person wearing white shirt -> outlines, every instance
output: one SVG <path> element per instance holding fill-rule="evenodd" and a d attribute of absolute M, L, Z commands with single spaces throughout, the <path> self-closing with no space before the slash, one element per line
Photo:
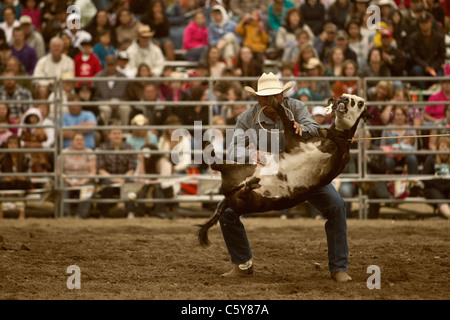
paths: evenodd
<path fill-rule="evenodd" d="M 74 60 L 63 53 L 63 43 L 61 39 L 57 37 L 53 37 L 50 42 L 50 53 L 46 55 L 39 59 L 36 65 L 33 76 L 36 77 L 55 77 L 59 79 L 63 73 L 70 73 L 74 74 Z M 35 85 L 39 87 L 47 87 L 47 91 L 53 86 L 53 82 L 50 80 L 35 80 Z"/>
<path fill-rule="evenodd" d="M 9 46 L 11 46 L 13 42 L 12 34 L 15 27 L 19 27 L 20 26 L 20 22 L 16 19 L 16 12 L 13 6 L 6 6 L 3 10 L 3 14 L 4 22 L 0 23 L 0 29 L 2 29 L 3 30 L 5 34 L 6 40 Z"/>
<path fill-rule="evenodd" d="M 149 26 L 145 25 L 139 28 L 138 35 L 138 39 L 129 46 L 127 50 L 129 57 L 128 67 L 136 74 L 138 67 L 141 63 L 146 63 L 150 67 L 152 71 L 155 76 L 161 76 L 165 63 L 165 58 L 161 49 L 151 41 L 154 34 L 151 30 Z"/>

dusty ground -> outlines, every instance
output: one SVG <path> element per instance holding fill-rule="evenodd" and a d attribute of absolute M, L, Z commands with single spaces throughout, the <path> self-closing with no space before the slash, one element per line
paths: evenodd
<path fill-rule="evenodd" d="M 211 247 L 204 249 L 197 244 L 195 225 L 206 220 L 201 218 L 186 218 L 174 220 L 161 220 L 156 218 L 122 219 L 98 219 L 80 220 L 69 218 L 62 219 L 30 218 L 24 221 L 13 219 L 0 219 L 0 299 L 131 299 L 184 300 L 265 299 L 284 300 L 317 299 L 444 299 L 450 298 L 450 222 L 436 219 L 415 221 L 382 219 L 374 221 L 348 220 L 350 260 L 349 274 L 354 278 L 353 283 L 337 284 L 329 279 L 324 221 L 302 218 L 283 220 L 276 218 L 243 218 L 254 253 L 255 276 L 244 279 L 223 279 L 218 276 L 231 267 L 218 225 L 210 230 Z M 378 265 L 381 271 L 381 289 L 368 290 L 366 283 L 370 274 L 366 273 L 369 265 Z M 70 274 L 65 272 L 70 265 L 77 265 L 81 272 L 81 290 L 69 290 L 66 284 Z"/>

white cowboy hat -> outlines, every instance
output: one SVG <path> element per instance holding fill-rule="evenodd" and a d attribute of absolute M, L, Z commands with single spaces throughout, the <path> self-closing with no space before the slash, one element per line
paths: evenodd
<path fill-rule="evenodd" d="M 278 94 L 283 93 L 289 90 L 293 87 L 294 83 L 291 81 L 287 83 L 281 88 L 280 80 L 271 72 L 268 74 L 264 73 L 258 80 L 257 87 L 258 91 L 257 92 L 252 88 L 248 86 L 245 87 L 244 90 L 252 95 L 257 96 L 269 96 Z"/>

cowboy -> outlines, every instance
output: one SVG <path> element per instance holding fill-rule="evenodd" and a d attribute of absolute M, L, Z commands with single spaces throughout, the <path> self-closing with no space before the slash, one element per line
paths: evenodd
<path fill-rule="evenodd" d="M 276 111 L 268 105 L 269 97 L 273 96 L 286 110 L 287 115 L 293 117 L 292 123 L 297 133 L 305 138 L 312 136 L 320 136 L 318 131 L 319 125 L 313 119 L 304 103 L 291 98 L 283 97 L 284 93 L 293 87 L 293 82 L 288 82 L 282 88 L 278 78 L 272 73 L 264 74 L 259 79 L 257 84 L 258 92 L 248 86 L 244 88 L 246 92 L 256 97 L 258 103 L 249 108 L 238 117 L 232 142 L 227 149 L 227 157 L 231 153 L 239 157 L 245 154 L 246 158 L 262 163 L 264 158 L 275 148 L 264 148 L 257 150 L 247 141 L 244 147 L 242 143 L 237 146 L 235 141 L 245 141 L 246 131 L 252 128 L 260 129 L 260 134 L 256 135 L 257 139 L 261 139 L 261 130 L 269 135 L 278 135 L 278 149 L 280 153 L 284 151 L 286 138 L 283 133 L 283 125 Z M 338 282 L 346 282 L 352 279 L 346 272 L 348 265 L 348 252 L 346 218 L 346 213 L 343 199 L 331 184 L 322 187 L 314 196 L 307 200 L 321 212 L 327 220 L 325 227 L 327 238 L 329 267 L 332 279 Z M 252 253 L 245 229 L 238 214 L 230 208 L 226 208 L 220 219 L 220 226 L 233 267 L 231 271 L 222 275 L 224 277 L 235 277 L 253 275 Z M 270 136 L 265 141 L 275 141 Z M 261 148 L 259 141 L 256 145 Z"/>

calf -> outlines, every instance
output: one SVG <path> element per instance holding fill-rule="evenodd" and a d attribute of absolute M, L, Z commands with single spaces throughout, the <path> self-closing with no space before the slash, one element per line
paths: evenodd
<path fill-rule="evenodd" d="M 275 98 L 271 98 L 269 104 L 275 109 L 283 123 L 286 140 L 286 147 L 285 152 L 279 154 L 278 168 L 277 173 L 272 175 L 262 174 L 265 166 L 261 164 L 212 164 L 211 168 L 222 173 L 222 191 L 225 197 L 218 207 L 214 215 L 204 224 L 199 226 L 198 237 L 201 246 L 209 243 L 207 234 L 208 230 L 218 222 L 224 210 L 229 207 L 239 214 L 287 209 L 300 204 L 306 200 L 319 189 L 328 184 L 341 173 L 348 163 L 350 158 L 350 145 L 360 120 L 369 121 L 372 116 L 368 112 L 364 100 L 358 96 L 345 94 L 338 99 L 330 98 L 328 109 L 335 110 L 335 120 L 329 129 L 319 129 L 320 137 L 313 137 L 306 139 L 296 133 L 282 106 Z"/>

